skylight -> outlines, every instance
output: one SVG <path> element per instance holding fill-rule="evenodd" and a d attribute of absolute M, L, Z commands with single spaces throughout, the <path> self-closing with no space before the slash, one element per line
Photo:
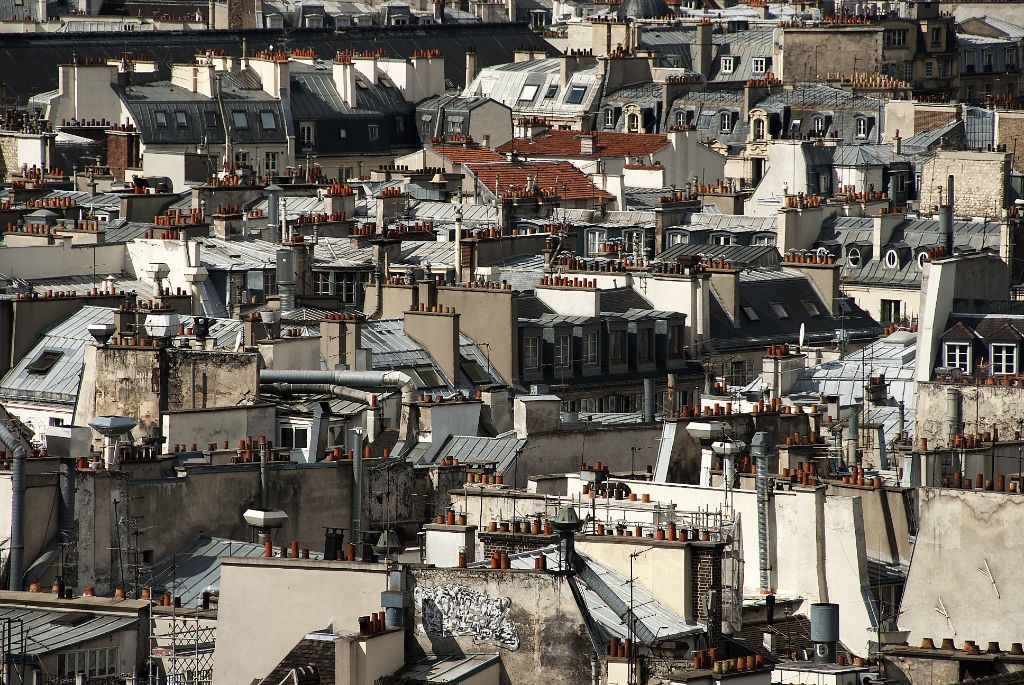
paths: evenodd
<path fill-rule="evenodd" d="M 778 302 L 770 302 L 770 305 L 773 311 L 778 318 L 783 319 L 789 318 L 789 314 L 782 304 Z"/>
<path fill-rule="evenodd" d="M 587 89 L 585 86 L 571 86 L 565 100 L 569 104 L 579 104 L 582 102 Z"/>

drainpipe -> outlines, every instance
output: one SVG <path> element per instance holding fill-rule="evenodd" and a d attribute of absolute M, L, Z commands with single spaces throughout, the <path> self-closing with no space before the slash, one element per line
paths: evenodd
<path fill-rule="evenodd" d="M 13 455 L 11 522 L 9 580 L 9 589 L 13 591 L 21 591 L 24 572 L 24 541 L 25 525 L 24 516 L 26 448 L 21 440 L 4 424 L 0 422 L 0 442 Z"/>
<path fill-rule="evenodd" d="M 642 418 L 644 423 L 653 423 L 655 419 L 655 386 L 654 379 L 646 377 L 643 381 L 643 416 Z"/>
<path fill-rule="evenodd" d="M 402 402 L 406 404 L 415 402 L 417 390 L 412 378 L 406 374 L 398 371 L 346 371 L 285 370 L 261 369 L 259 373 L 260 384 L 284 383 L 301 385 L 310 384 L 327 384 L 335 386 L 392 387 L 400 389 L 402 393 Z"/>
<path fill-rule="evenodd" d="M 956 437 L 960 432 L 961 417 L 960 416 L 960 392 L 958 388 L 954 387 L 947 387 L 947 407 L 946 414 L 949 418 L 949 424 L 948 447 L 952 449 Z"/>
<path fill-rule="evenodd" d="M 759 578 L 761 592 L 766 594 L 771 592 L 770 571 L 768 516 L 769 488 L 768 466 L 769 446 L 767 432 L 758 432 L 752 437 L 750 450 L 755 462 L 756 470 L 755 482 L 757 503 Z"/>

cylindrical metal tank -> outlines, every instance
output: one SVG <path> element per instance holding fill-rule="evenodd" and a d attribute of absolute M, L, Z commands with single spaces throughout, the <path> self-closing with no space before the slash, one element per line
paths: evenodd
<path fill-rule="evenodd" d="M 814 661 L 821 663 L 836 663 L 836 650 L 839 639 L 839 605 L 832 603 L 813 603 L 811 607 L 810 615 L 811 629 L 811 639 L 814 643 Z"/>

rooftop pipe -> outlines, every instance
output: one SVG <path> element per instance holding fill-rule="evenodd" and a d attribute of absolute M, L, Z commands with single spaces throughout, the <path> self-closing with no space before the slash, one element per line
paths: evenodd
<path fill-rule="evenodd" d="M 0 441 L 6 449 L 12 452 L 13 461 L 12 478 L 12 495 L 9 580 L 9 589 L 13 591 L 21 591 L 24 572 L 24 539 L 25 527 L 24 514 L 26 454 L 26 448 L 22 441 L 4 424 L 0 422 Z"/>
<path fill-rule="evenodd" d="M 416 401 L 417 389 L 411 377 L 399 371 L 350 371 L 284 370 L 262 369 L 259 374 L 260 384 L 273 384 L 280 383 L 301 385 L 322 384 L 334 386 L 393 387 L 402 390 L 402 403 L 412 403 Z"/>

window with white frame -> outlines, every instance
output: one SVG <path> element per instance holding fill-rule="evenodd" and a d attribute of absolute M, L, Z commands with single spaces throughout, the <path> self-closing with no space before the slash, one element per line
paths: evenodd
<path fill-rule="evenodd" d="M 308 445 L 309 426 L 286 425 L 281 427 L 280 446 L 292 449 L 306 449 Z"/>
<path fill-rule="evenodd" d="M 528 370 L 535 370 L 540 368 L 540 339 L 536 336 L 529 336 L 524 339 L 523 352 L 523 360 L 524 368 Z"/>
<path fill-rule="evenodd" d="M 720 234 L 712 236 L 712 242 L 714 245 L 727 246 L 733 244 L 733 236 L 730 234 Z"/>
<path fill-rule="evenodd" d="M 635 113 L 632 113 L 627 116 L 627 130 L 630 132 L 639 132 L 639 124 L 640 122 L 639 115 Z"/>
<path fill-rule="evenodd" d="M 278 167 L 278 152 L 271 152 L 265 152 L 264 161 L 264 171 L 268 174 L 276 174 Z"/>
<path fill-rule="evenodd" d="M 850 248 L 847 254 L 847 262 L 848 266 L 855 267 L 859 267 L 861 263 L 861 258 L 862 258 L 860 250 L 857 248 Z"/>
<path fill-rule="evenodd" d="M 993 343 L 990 348 L 990 353 L 991 363 L 990 367 L 992 375 L 1016 374 L 1016 368 L 1017 346 L 1014 344 L 998 343 Z"/>
<path fill-rule="evenodd" d="M 587 331 L 584 336 L 583 345 L 583 363 L 587 366 L 596 366 L 598 363 L 598 346 L 599 344 L 598 331 Z"/>
<path fill-rule="evenodd" d="M 674 122 L 676 127 L 681 127 L 685 125 L 685 112 L 681 110 L 675 111 Z"/>
<path fill-rule="evenodd" d="M 118 647 L 63 652 L 57 655 L 57 676 L 73 676 L 81 672 L 89 678 L 117 674 L 119 670 L 118 655 Z"/>
<path fill-rule="evenodd" d="M 754 74 L 764 74 L 767 70 L 767 58 L 763 57 L 755 57 L 752 61 L 752 70 Z"/>
<path fill-rule="evenodd" d="M 894 269 L 898 267 L 900 262 L 898 254 L 896 250 L 890 250 L 886 252 L 884 260 L 887 268 Z"/>
<path fill-rule="evenodd" d="M 968 343 L 954 342 L 946 342 L 944 345 L 944 366 L 952 368 L 958 368 L 967 373 L 970 373 L 970 347 Z"/>
<path fill-rule="evenodd" d="M 820 134 L 824 133 L 825 129 L 825 117 L 817 116 L 812 119 L 813 131 L 816 133 Z"/>
<path fill-rule="evenodd" d="M 859 138 L 866 138 L 868 131 L 868 122 L 867 118 L 863 117 L 858 117 L 856 120 L 856 136 Z"/>
<path fill-rule="evenodd" d="M 606 231 L 602 229 L 592 229 L 587 232 L 587 254 L 592 256 L 600 253 L 602 245 L 606 238 Z"/>
<path fill-rule="evenodd" d="M 735 57 L 731 56 L 723 56 L 721 59 L 721 72 L 724 74 L 730 74 L 734 72 L 735 68 Z"/>
<path fill-rule="evenodd" d="M 721 112 L 720 115 L 720 128 L 721 132 L 727 132 L 731 131 L 732 127 L 732 114 L 729 112 Z"/>
<path fill-rule="evenodd" d="M 615 113 L 613 108 L 606 108 L 604 111 L 604 128 L 613 128 L 615 123 Z"/>
<path fill-rule="evenodd" d="M 670 231 L 666 237 L 668 246 L 679 244 L 688 244 L 689 240 L 689 236 L 686 232 L 678 231 Z"/>
<path fill-rule="evenodd" d="M 522 102 L 531 102 L 534 100 L 539 89 L 539 85 L 529 84 L 525 84 L 520 92 L 519 101 Z"/>
<path fill-rule="evenodd" d="M 763 118 L 758 118 L 754 120 L 753 132 L 753 136 L 755 140 L 765 140 L 765 122 Z"/>
<path fill-rule="evenodd" d="M 557 335 L 555 343 L 555 365 L 559 367 L 565 367 L 569 366 L 571 359 L 571 337 L 566 334 L 564 335 Z"/>
<path fill-rule="evenodd" d="M 311 122 L 299 122 L 299 138 L 302 149 L 311 149 L 314 144 L 314 124 Z"/>

